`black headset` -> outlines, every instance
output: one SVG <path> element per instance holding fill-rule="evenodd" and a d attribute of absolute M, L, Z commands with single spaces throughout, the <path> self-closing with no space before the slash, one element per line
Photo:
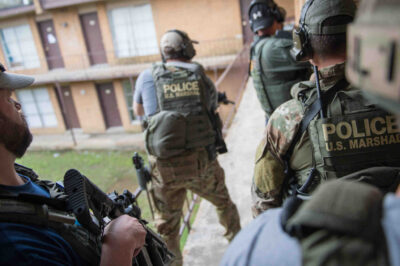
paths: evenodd
<path fill-rule="evenodd" d="M 291 49 L 291 53 L 294 58 L 298 61 L 305 61 L 312 58 L 313 53 L 308 32 L 307 31 L 305 23 L 305 17 L 307 12 L 314 1 L 315 0 L 308 0 L 305 4 L 302 10 L 299 23 L 299 27 L 294 29 L 293 32 L 293 48 Z"/>
<path fill-rule="evenodd" d="M 251 30 L 254 32 L 254 25 L 253 27 L 254 22 L 251 15 L 251 11 L 253 7 L 257 4 L 263 4 L 267 6 L 268 8 L 268 12 L 267 16 L 271 16 L 280 23 L 284 21 L 285 17 L 286 14 L 282 12 L 283 8 L 282 11 L 273 0 L 252 0 L 252 1 L 249 6 L 248 11 L 248 16 Z"/>
<path fill-rule="evenodd" d="M 196 55 L 196 50 L 194 49 L 193 42 L 185 32 L 175 29 L 174 29 L 167 31 L 168 34 L 168 32 L 172 32 L 176 33 L 181 36 L 183 40 L 181 44 L 180 45 L 181 51 L 181 55 L 185 58 L 190 60 L 191 59 Z"/>

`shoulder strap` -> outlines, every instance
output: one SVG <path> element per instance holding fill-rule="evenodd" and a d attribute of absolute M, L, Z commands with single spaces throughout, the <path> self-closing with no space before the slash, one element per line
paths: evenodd
<path fill-rule="evenodd" d="M 266 85 L 264 83 L 263 77 L 260 77 L 260 80 L 262 84 L 263 90 L 265 94 L 266 98 L 266 102 L 270 110 L 273 112 L 273 106 L 268 95 L 267 88 L 266 90 Z M 262 76 L 264 72 L 261 62 L 262 58 L 262 54 L 263 50 L 264 49 L 260 48 L 261 50 L 257 57 L 257 61 L 259 62 L 260 72 Z M 265 40 L 266 38 L 267 37 L 260 39 L 261 40 Z"/>
<path fill-rule="evenodd" d="M 31 180 L 32 181 L 36 181 L 38 179 L 38 175 L 30 168 L 27 167 L 16 163 L 14 163 L 14 167 L 16 172 L 19 174 L 29 177 Z"/>
<path fill-rule="evenodd" d="M 266 38 L 271 36 L 262 36 L 258 37 L 257 35 L 257 38 L 251 43 L 250 50 L 250 60 L 255 48 L 260 41 L 265 39 Z M 251 75 L 251 68 L 249 63 L 248 74 Z"/>
<path fill-rule="evenodd" d="M 315 100 L 306 111 L 296 134 L 291 143 L 291 144 L 283 158 L 286 162 L 287 166 L 291 157 L 296 144 L 297 144 L 303 134 L 307 129 L 312 119 L 320 112 L 322 108 L 326 108 L 327 103 L 329 103 L 339 90 L 345 87 L 349 84 L 344 78 L 338 82 L 331 88 L 327 91 L 323 93 L 323 98 L 322 98 L 324 107 L 323 105 L 322 107 L 320 101 Z"/>

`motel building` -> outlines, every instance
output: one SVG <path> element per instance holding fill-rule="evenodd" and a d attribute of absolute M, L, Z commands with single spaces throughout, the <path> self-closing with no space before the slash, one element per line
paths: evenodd
<path fill-rule="evenodd" d="M 0 60 L 8 71 L 35 76 L 35 82 L 31 87 L 15 91 L 15 97 L 21 103 L 30 128 L 34 134 L 60 134 L 72 129 L 82 133 L 141 132 L 140 119 L 133 114 L 132 98 L 136 79 L 139 73 L 161 59 L 159 53 L 159 42 L 161 37 L 167 30 L 175 28 L 186 31 L 192 39 L 199 40 L 199 44 L 195 46 L 197 54 L 194 60 L 202 64 L 213 81 L 217 81 L 225 70 L 242 50 L 251 43 L 253 36 L 248 26 L 247 11 L 250 0 L 45 0 L 1 0 L 0 5 Z M 301 6 L 301 0 L 280 0 L 276 1 L 288 11 L 287 18 L 293 21 Z"/>

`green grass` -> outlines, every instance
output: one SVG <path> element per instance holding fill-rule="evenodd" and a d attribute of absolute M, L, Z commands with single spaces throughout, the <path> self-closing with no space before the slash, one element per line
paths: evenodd
<path fill-rule="evenodd" d="M 199 204 L 201 200 L 201 198 L 199 198 L 196 200 L 196 204 L 194 205 L 193 212 L 190 218 L 190 225 L 192 225 L 194 221 L 197 214 L 199 208 Z M 184 230 L 180 239 L 180 248 L 182 251 L 186 243 L 188 236 L 189 232 L 187 228 L 187 226 Z"/>
<path fill-rule="evenodd" d="M 115 191 L 122 193 L 124 189 L 134 192 L 138 186 L 136 172 L 131 159 L 133 152 L 123 151 L 67 151 L 57 152 L 46 151 L 42 152 L 29 152 L 21 159 L 16 162 L 33 169 L 39 175 L 40 179 L 56 181 L 62 181 L 65 173 L 69 169 L 74 168 L 78 170 L 87 177 L 101 189 L 107 193 Z M 143 193 L 138 199 L 138 203 L 142 210 L 142 217 L 146 219 L 151 219 L 151 215 L 149 209 L 146 195 Z M 138 153 L 147 161 L 147 156 L 142 152 Z"/>
<path fill-rule="evenodd" d="M 55 181 L 62 180 L 65 173 L 68 169 L 74 168 L 78 170 L 103 190 L 107 192 L 111 192 L 117 182 L 123 181 L 130 187 L 126 188 L 132 191 L 137 188 L 136 172 L 132 164 L 131 157 L 134 152 L 118 151 L 75 151 L 53 152 L 30 152 L 17 162 L 34 169 L 41 179 L 46 179 Z"/>

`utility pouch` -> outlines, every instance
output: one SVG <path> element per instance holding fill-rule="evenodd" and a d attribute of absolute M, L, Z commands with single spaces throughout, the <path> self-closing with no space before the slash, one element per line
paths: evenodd
<path fill-rule="evenodd" d="M 199 174 L 198 153 L 191 151 L 184 154 L 176 156 L 172 158 L 164 159 L 157 158 L 156 163 L 157 168 L 160 172 L 163 183 L 176 182 L 181 182 L 185 180 L 191 179 L 198 178 Z"/>
<path fill-rule="evenodd" d="M 186 138 L 187 118 L 182 114 L 175 111 L 162 111 L 149 118 L 148 126 L 145 132 L 145 141 L 146 149 L 149 154 L 157 157 L 163 159 L 178 155 L 184 152 L 186 147 Z"/>

